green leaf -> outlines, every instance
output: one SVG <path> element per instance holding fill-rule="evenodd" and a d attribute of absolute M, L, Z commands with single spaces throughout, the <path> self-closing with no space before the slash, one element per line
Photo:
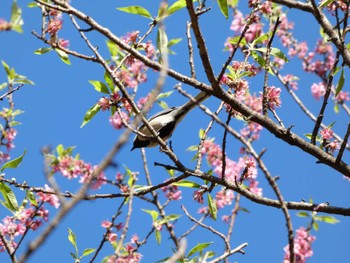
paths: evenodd
<path fill-rule="evenodd" d="M 170 96 L 173 92 L 174 91 L 170 91 L 168 92 L 160 93 L 157 97 L 156 99 L 158 100 L 159 99 L 166 98 Z"/>
<path fill-rule="evenodd" d="M 11 70 L 8 64 L 4 61 L 2 61 L 2 64 L 5 70 L 7 75 L 9 76 L 11 71 Z"/>
<path fill-rule="evenodd" d="M 178 0 L 167 9 L 167 14 L 170 15 L 183 8 L 186 7 L 186 1 L 184 0 Z"/>
<path fill-rule="evenodd" d="M 335 96 L 337 96 L 340 92 L 342 89 L 344 85 L 345 80 L 344 69 L 342 69 L 338 84 L 336 89 Z"/>
<path fill-rule="evenodd" d="M 298 211 L 297 216 L 302 217 L 309 217 L 310 216 L 308 212 L 299 212 Z"/>
<path fill-rule="evenodd" d="M 62 144 L 60 144 L 56 147 L 56 151 L 59 157 L 60 156 L 64 156 L 65 150 L 64 152 L 64 148 Z"/>
<path fill-rule="evenodd" d="M 158 28 L 157 41 L 157 46 L 160 52 L 164 52 L 166 47 L 168 46 L 168 39 L 166 33 L 162 28 Z"/>
<path fill-rule="evenodd" d="M 222 13 L 225 17 L 227 20 L 228 18 L 228 1 L 226 0 L 217 0 L 219 7 Z"/>
<path fill-rule="evenodd" d="M 159 225 L 161 225 L 167 223 L 167 222 L 177 220 L 180 216 L 181 218 L 181 215 L 171 214 L 172 215 L 168 215 L 163 218 L 156 221 L 155 223 Z"/>
<path fill-rule="evenodd" d="M 84 250 L 82 256 L 83 257 L 84 257 L 94 252 L 96 250 L 92 248 L 88 248 Z"/>
<path fill-rule="evenodd" d="M 84 120 L 80 128 L 81 128 L 87 124 L 87 123 L 91 121 L 91 120 L 98 112 L 101 108 L 98 104 L 96 104 L 92 106 L 86 113 L 84 117 Z"/>
<path fill-rule="evenodd" d="M 153 220 L 154 223 L 157 219 L 159 214 L 157 211 L 153 210 L 142 209 L 142 211 L 146 212 L 146 213 L 150 214 Z"/>
<path fill-rule="evenodd" d="M 23 158 L 26 153 L 26 149 L 23 154 L 20 156 L 4 164 L 0 170 L 0 172 L 4 171 L 4 169 L 11 168 L 17 168 L 20 164 L 22 162 Z"/>
<path fill-rule="evenodd" d="M 156 230 L 155 233 L 156 240 L 159 245 L 161 242 L 161 232 L 158 230 Z"/>
<path fill-rule="evenodd" d="M 107 40 L 106 43 L 108 49 L 112 57 L 114 57 L 118 55 L 120 51 L 118 46 L 113 41 L 109 40 Z"/>
<path fill-rule="evenodd" d="M 314 218 L 313 216 L 314 220 L 319 221 L 330 224 L 335 224 L 340 222 L 339 220 L 332 216 L 314 216 Z"/>
<path fill-rule="evenodd" d="M 311 140 L 312 136 L 312 134 L 310 133 L 305 134 L 303 135 L 310 140 Z M 322 141 L 321 137 L 317 135 L 316 137 L 316 141 L 318 142 L 322 142 Z"/>
<path fill-rule="evenodd" d="M 176 39 L 171 39 L 168 43 L 168 47 L 170 47 L 177 44 L 178 43 L 182 41 L 182 38 L 174 38 Z"/>
<path fill-rule="evenodd" d="M 36 207 L 38 206 L 38 204 L 35 197 L 34 193 L 30 191 L 26 190 L 26 196 L 32 205 Z"/>
<path fill-rule="evenodd" d="M 200 129 L 199 132 L 199 138 L 202 139 L 204 138 L 205 134 L 205 130 L 204 129 Z"/>
<path fill-rule="evenodd" d="M 112 94 L 114 91 L 114 82 L 113 80 L 107 71 L 105 71 L 104 75 L 104 79 L 108 86 Z"/>
<path fill-rule="evenodd" d="M 12 6 L 11 13 L 10 24 L 11 22 L 11 29 L 16 32 L 21 33 L 23 32 L 22 28 L 23 22 L 22 16 L 22 12 L 21 8 L 18 7 L 16 1 L 14 1 Z"/>
<path fill-rule="evenodd" d="M 320 8 L 322 8 L 335 1 L 336 0 L 326 0 L 320 4 Z"/>
<path fill-rule="evenodd" d="M 19 84 L 25 84 L 34 85 L 36 84 L 32 81 L 28 79 L 18 79 L 15 81 L 13 82 Z"/>
<path fill-rule="evenodd" d="M 173 183 L 172 185 L 180 186 L 183 187 L 196 188 L 200 188 L 200 185 L 194 182 L 187 180 L 181 180 L 181 181 Z"/>
<path fill-rule="evenodd" d="M 94 80 L 89 80 L 89 83 L 93 85 L 96 91 L 107 94 L 109 94 L 109 92 L 108 88 L 106 84 L 100 81 Z"/>
<path fill-rule="evenodd" d="M 190 151 L 197 151 L 198 150 L 198 146 L 197 145 L 194 145 L 190 146 L 185 150 Z"/>
<path fill-rule="evenodd" d="M 38 4 L 35 2 L 31 2 L 29 3 L 28 3 L 27 7 L 30 8 L 38 7 Z"/>
<path fill-rule="evenodd" d="M 313 222 L 312 225 L 313 229 L 316 231 L 320 230 L 319 229 L 319 224 L 317 222 Z"/>
<path fill-rule="evenodd" d="M 169 108 L 167 103 L 164 101 L 158 100 L 157 102 L 161 108 L 165 109 Z"/>
<path fill-rule="evenodd" d="M 18 211 L 18 203 L 15 195 L 11 188 L 9 186 L 2 182 L 0 182 L 0 191 L 5 201 L 1 201 L 2 204 L 11 211 L 14 212 Z"/>
<path fill-rule="evenodd" d="M 216 204 L 215 199 L 214 200 L 208 192 L 208 202 L 209 212 L 212 218 L 215 220 L 217 219 L 217 208 Z"/>
<path fill-rule="evenodd" d="M 9 83 L 5 82 L 1 84 L 0 87 L 0 91 L 7 87 L 9 85 L 7 84 Z"/>
<path fill-rule="evenodd" d="M 256 44 L 260 44 L 268 40 L 270 36 L 270 32 L 268 32 L 260 36 L 253 41 L 252 46 L 255 46 Z"/>
<path fill-rule="evenodd" d="M 76 240 L 76 236 L 73 231 L 69 228 L 68 229 L 68 239 L 73 246 L 74 246 L 76 253 L 77 256 L 78 254 L 78 250 Z"/>
<path fill-rule="evenodd" d="M 286 62 L 288 62 L 288 59 L 280 49 L 273 47 L 270 50 L 270 54 L 273 56 L 277 57 L 285 61 Z M 252 50 L 258 51 L 264 53 L 264 55 L 267 51 L 267 48 L 265 47 L 261 47 L 263 48 L 253 48 Z"/>
<path fill-rule="evenodd" d="M 335 113 L 339 113 L 339 105 L 340 104 L 336 103 L 334 105 L 334 111 Z"/>
<path fill-rule="evenodd" d="M 246 45 L 247 43 L 244 37 L 241 39 L 241 36 L 237 36 L 232 38 L 229 40 L 229 44 L 230 43 L 234 45 L 237 45 L 238 43 L 239 42 L 241 46 L 242 45 Z M 240 40 L 240 42 L 238 41 Z"/>
<path fill-rule="evenodd" d="M 40 48 L 34 51 L 34 54 L 41 55 L 46 53 L 52 51 L 52 48 L 50 47 L 46 47 L 48 48 Z"/>
<path fill-rule="evenodd" d="M 174 177 L 175 173 L 175 170 L 173 169 L 168 169 L 167 171 L 170 176 L 173 177 Z"/>
<path fill-rule="evenodd" d="M 189 257 L 198 252 L 202 253 L 202 251 L 213 243 L 214 242 L 211 242 L 207 243 L 201 243 L 197 245 L 190 250 L 188 254 L 188 258 Z"/>
<path fill-rule="evenodd" d="M 116 9 L 127 13 L 139 15 L 143 16 L 150 19 L 153 19 L 152 15 L 150 14 L 148 10 L 141 6 L 129 6 L 125 7 L 121 7 Z"/>
<path fill-rule="evenodd" d="M 56 51 L 60 58 L 65 64 L 70 65 L 71 65 L 71 63 L 69 59 L 68 55 L 65 51 L 55 48 L 57 49 L 53 49 Z"/>

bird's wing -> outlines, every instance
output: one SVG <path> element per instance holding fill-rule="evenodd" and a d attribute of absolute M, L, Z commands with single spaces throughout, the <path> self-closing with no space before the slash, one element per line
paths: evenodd
<path fill-rule="evenodd" d="M 173 116 L 171 115 L 170 114 L 168 118 L 158 118 L 160 117 L 169 114 L 169 113 L 178 109 L 178 107 L 173 107 L 161 111 L 152 116 L 148 119 L 148 121 L 155 131 L 159 133 L 160 129 L 167 125 L 169 122 L 173 121 Z M 148 129 L 143 123 L 139 129 L 140 132 L 147 136 L 152 136 L 151 132 Z"/>

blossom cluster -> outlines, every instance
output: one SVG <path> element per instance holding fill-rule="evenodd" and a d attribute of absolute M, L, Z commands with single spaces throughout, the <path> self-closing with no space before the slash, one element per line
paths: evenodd
<path fill-rule="evenodd" d="M 315 240 L 316 239 L 314 236 L 310 235 L 308 231 L 303 227 L 300 227 L 296 232 L 296 236 L 294 240 L 294 244 L 295 262 L 298 263 L 305 263 L 307 259 L 311 257 L 313 255 L 313 251 L 311 245 Z M 288 244 L 285 248 L 284 247 L 285 255 L 283 263 L 288 263 L 290 262 L 290 258 L 289 245 Z"/>
<path fill-rule="evenodd" d="M 2 219 L 2 223 L 0 223 L 0 231 L 4 237 L 5 241 L 10 249 L 14 249 L 18 246 L 16 239 L 22 238 L 30 230 L 35 231 L 42 225 L 43 221 L 48 221 L 49 211 L 45 208 L 44 204 L 47 203 L 56 208 L 58 208 L 60 205 L 58 198 L 55 194 L 52 194 L 53 190 L 46 185 L 42 192 L 37 192 L 37 197 L 35 201 L 30 203 L 30 207 L 27 208 L 24 206 L 19 207 L 17 211 L 11 216 L 7 216 Z M 1 239 L 0 241 L 0 252 L 5 252 L 5 245 Z M 22 203 L 26 204 L 27 202 Z"/>
<path fill-rule="evenodd" d="M 94 174 L 94 172 L 97 168 L 97 166 L 93 166 L 89 163 L 87 163 L 80 159 L 76 155 L 76 157 L 71 156 L 71 148 L 67 148 L 67 150 L 57 150 L 58 154 L 57 157 L 53 155 L 47 155 L 52 159 L 51 165 L 52 173 L 58 172 L 68 179 L 79 178 L 79 182 L 82 183 L 91 182 L 91 189 L 98 189 L 104 184 L 106 184 L 106 178 L 103 172 L 97 175 L 96 178 L 92 178 Z M 57 149 L 62 149 L 60 144 Z"/>
<path fill-rule="evenodd" d="M 244 157 L 240 157 L 237 162 L 234 161 L 227 157 L 225 157 L 225 171 L 223 175 L 223 155 L 221 147 L 213 142 L 212 140 L 206 140 L 203 146 L 202 153 L 205 154 L 209 164 L 213 167 L 214 172 L 220 177 L 224 176 L 227 181 L 231 183 L 235 183 L 237 181 L 248 181 L 248 190 L 260 196 L 262 195 L 262 189 L 258 187 L 257 174 L 257 170 L 255 160 L 251 157 L 246 156 Z"/>
<path fill-rule="evenodd" d="M 117 253 L 113 255 L 106 258 L 105 262 L 112 263 L 124 263 L 128 262 L 137 263 L 141 261 L 142 256 L 141 254 L 137 252 L 137 247 L 139 240 L 139 238 L 135 233 L 131 238 L 129 243 L 123 244 L 123 245 L 120 250 L 115 252 Z M 114 230 L 118 231 L 123 228 L 123 224 L 121 223 L 120 223 L 116 225 L 109 221 L 103 221 L 101 225 L 102 227 L 107 229 L 107 240 L 115 247 L 118 241 L 118 234 Z"/>
<path fill-rule="evenodd" d="M 17 130 L 13 128 L 12 124 L 16 115 L 22 113 L 19 109 L 15 111 L 7 108 L 3 108 L 3 109 L 0 113 L 0 118 L 4 121 L 5 125 L 0 125 L 0 135 L 1 145 L 5 146 L 6 148 L 6 152 L 0 151 L 0 163 L 4 163 L 10 159 L 10 153 L 11 149 L 15 147 L 14 142 L 15 139 L 17 135 Z"/>

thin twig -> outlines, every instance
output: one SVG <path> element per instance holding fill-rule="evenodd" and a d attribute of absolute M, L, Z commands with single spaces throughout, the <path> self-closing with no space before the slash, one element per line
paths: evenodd
<path fill-rule="evenodd" d="M 347 143 L 350 133 L 350 123 L 348 123 L 348 125 L 347 130 L 342 143 L 337 156 L 336 161 L 336 162 L 340 162 L 342 158 L 344 151 L 346 147 Z"/>

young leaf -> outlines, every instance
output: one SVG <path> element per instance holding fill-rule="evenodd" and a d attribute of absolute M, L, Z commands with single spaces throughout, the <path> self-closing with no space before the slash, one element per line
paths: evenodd
<path fill-rule="evenodd" d="M 335 1 L 336 0 L 327 0 L 323 1 L 320 5 L 320 8 L 322 8 L 326 6 Z"/>
<path fill-rule="evenodd" d="M 319 229 L 319 224 L 317 222 L 313 222 L 312 226 L 315 231 L 318 231 Z"/>
<path fill-rule="evenodd" d="M 162 243 L 161 242 L 161 232 L 158 230 L 155 231 L 155 236 L 158 244 Z"/>
<path fill-rule="evenodd" d="M 228 1 L 226 0 L 217 0 L 219 7 L 222 13 L 225 17 L 227 20 L 228 18 Z"/>
<path fill-rule="evenodd" d="M 186 1 L 184 0 L 178 0 L 167 9 L 167 14 L 170 15 L 183 8 L 186 7 Z"/>
<path fill-rule="evenodd" d="M 198 146 L 196 145 L 191 145 L 193 146 L 189 146 L 187 149 L 187 151 L 197 151 L 198 150 Z"/>
<path fill-rule="evenodd" d="M 297 216 L 302 217 L 309 217 L 310 216 L 308 212 L 299 212 L 298 211 Z"/>
<path fill-rule="evenodd" d="M 7 87 L 9 85 L 7 84 L 9 83 L 5 82 L 1 84 L 0 85 L 0 91 Z"/>
<path fill-rule="evenodd" d="M 46 47 L 48 48 L 40 48 L 34 51 L 34 54 L 41 55 L 46 53 L 53 50 L 52 49 L 51 47 L 50 47 Z"/>
<path fill-rule="evenodd" d="M 168 215 L 161 219 L 156 221 L 156 224 L 161 225 L 170 221 L 173 221 L 179 218 L 180 216 L 181 218 L 181 215 L 171 214 L 173 215 Z"/>
<path fill-rule="evenodd" d="M 260 36 L 253 41 L 252 46 L 256 46 L 254 45 L 262 43 L 267 40 L 268 40 L 270 36 L 270 32 L 268 32 Z"/>
<path fill-rule="evenodd" d="M 198 252 L 202 253 L 203 249 L 204 249 L 211 245 L 214 242 L 210 242 L 208 243 L 201 243 L 197 245 L 190 250 L 188 254 L 188 258 L 189 257 Z"/>
<path fill-rule="evenodd" d="M 82 256 L 83 257 L 88 255 L 94 252 L 96 250 L 92 248 L 88 248 L 84 250 Z"/>
<path fill-rule="evenodd" d="M 125 7 L 121 7 L 116 9 L 127 13 L 139 15 L 143 16 L 150 19 L 153 19 L 152 15 L 150 14 L 148 10 L 141 6 L 129 6 Z"/>
<path fill-rule="evenodd" d="M 62 50 L 55 48 L 57 49 L 53 49 L 56 51 L 60 58 L 65 64 L 70 65 L 71 65 L 71 63 L 69 59 L 68 54 Z"/>
<path fill-rule="evenodd" d="M 146 212 L 146 213 L 150 214 L 154 222 L 155 221 L 156 221 L 158 217 L 159 213 L 157 211 L 153 210 L 142 209 L 142 211 Z"/>
<path fill-rule="evenodd" d="M 314 220 L 319 221 L 330 224 L 335 224 L 340 222 L 339 220 L 332 216 L 314 216 Z"/>
<path fill-rule="evenodd" d="M 111 92 L 115 91 L 114 90 L 114 82 L 111 77 L 107 71 L 105 71 L 104 75 L 104 79 L 108 86 Z"/>
<path fill-rule="evenodd" d="M 73 231 L 69 228 L 68 229 L 68 239 L 73 246 L 74 246 L 76 253 L 77 257 L 78 255 L 78 250 L 76 240 L 76 236 Z"/>
<path fill-rule="evenodd" d="M 165 109 L 169 108 L 167 103 L 164 101 L 158 100 L 157 102 L 161 108 Z"/>
<path fill-rule="evenodd" d="M 209 193 L 208 194 L 208 202 L 209 212 L 212 218 L 215 220 L 217 219 L 217 208 L 215 200 L 213 199 Z"/>
<path fill-rule="evenodd" d="M 161 93 L 158 95 L 156 99 L 158 100 L 159 99 L 166 98 L 170 96 L 173 92 L 174 91 L 168 91 L 170 92 Z"/>
<path fill-rule="evenodd" d="M 118 55 L 119 51 L 120 51 L 118 46 L 116 45 L 118 44 L 116 44 L 110 40 L 107 40 L 106 43 L 108 49 L 112 57 L 116 57 L 114 56 Z"/>
<path fill-rule="evenodd" d="M 2 182 L 0 182 L 0 191 L 4 198 L 5 202 L 1 201 L 2 204 L 11 211 L 14 212 L 18 211 L 18 203 L 15 195 L 12 190 L 9 186 Z"/>
<path fill-rule="evenodd" d="M 16 2 L 17 1 L 14 1 L 12 6 L 10 22 L 11 22 L 11 29 L 19 33 L 21 33 L 23 32 L 22 28 L 23 22 L 22 16 L 22 12 L 21 8 L 19 8 Z"/>
<path fill-rule="evenodd" d="M 32 205 L 36 207 L 38 204 L 35 197 L 34 193 L 30 191 L 26 190 L 26 196 Z"/>
<path fill-rule="evenodd" d="M 91 121 L 91 120 L 98 112 L 101 108 L 99 105 L 100 104 L 96 104 L 92 106 L 86 113 L 84 117 L 84 120 L 80 128 L 81 128 L 87 124 L 87 123 Z"/>
<path fill-rule="evenodd" d="M 2 61 L 2 64 L 5 70 L 7 75 L 9 76 L 10 74 L 11 69 L 10 68 L 8 64 L 4 61 Z"/>
<path fill-rule="evenodd" d="M 4 169 L 11 168 L 17 168 L 20 164 L 22 162 L 23 158 L 26 153 L 26 149 L 23 154 L 20 156 L 4 164 L 0 170 L 1 173 Z"/>
<path fill-rule="evenodd" d="M 38 7 L 38 4 L 35 2 L 31 2 L 29 3 L 28 3 L 27 7 L 30 8 Z"/>
<path fill-rule="evenodd" d="M 204 138 L 205 134 L 205 130 L 204 129 L 200 129 L 199 132 L 199 138 L 202 139 Z"/>
<path fill-rule="evenodd" d="M 340 92 L 342 89 L 344 85 L 345 79 L 344 73 L 344 69 L 342 69 L 338 84 L 336 89 L 335 96 L 337 96 Z"/>
<path fill-rule="evenodd" d="M 90 83 L 94 86 L 95 90 L 102 93 L 109 94 L 109 92 L 108 88 L 105 83 L 101 82 L 102 81 L 93 80 L 89 80 Z"/>
<path fill-rule="evenodd" d="M 183 181 L 176 182 L 171 185 L 174 185 L 183 187 L 196 188 L 200 188 L 200 185 L 194 182 L 187 180 L 181 180 Z"/>
<path fill-rule="evenodd" d="M 157 46 L 160 52 L 163 52 L 164 50 L 168 45 L 168 39 L 165 31 L 161 28 L 158 29 L 157 40 Z"/>
<path fill-rule="evenodd" d="M 246 38 L 242 38 L 241 40 L 241 36 L 236 36 L 232 38 L 229 40 L 229 44 L 230 43 L 234 45 L 237 45 L 238 43 L 239 42 L 241 46 L 242 45 L 246 45 L 247 43 L 245 39 Z M 240 40 L 240 42 L 238 41 Z"/>

